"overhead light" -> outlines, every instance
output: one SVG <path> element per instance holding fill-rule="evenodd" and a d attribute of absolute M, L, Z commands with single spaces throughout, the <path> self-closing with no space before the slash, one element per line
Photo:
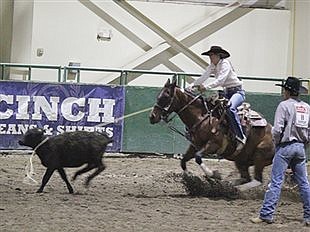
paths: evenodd
<path fill-rule="evenodd" d="M 110 29 L 100 29 L 100 30 L 97 34 L 97 40 L 100 41 L 110 41 L 112 37 L 112 30 Z"/>

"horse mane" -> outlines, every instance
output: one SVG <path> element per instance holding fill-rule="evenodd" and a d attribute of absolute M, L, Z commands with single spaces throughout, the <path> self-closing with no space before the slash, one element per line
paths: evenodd
<path fill-rule="evenodd" d="M 196 101 L 191 104 L 194 105 L 195 105 L 196 102 L 200 102 L 198 103 L 202 106 L 201 107 L 205 109 L 205 105 L 204 101 L 205 101 L 204 97 L 200 94 L 198 94 L 198 95 L 186 89 L 180 87 L 176 85 L 175 87 L 177 88 L 183 93 L 188 96 L 192 98 L 192 99 L 197 98 Z M 207 109 L 206 110 L 207 112 Z"/>

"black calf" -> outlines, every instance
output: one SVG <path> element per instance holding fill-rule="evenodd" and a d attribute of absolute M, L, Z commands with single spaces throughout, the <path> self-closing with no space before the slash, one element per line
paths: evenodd
<path fill-rule="evenodd" d="M 69 193 L 74 193 L 73 189 L 67 178 L 66 174 L 63 168 L 68 167 L 78 167 L 87 164 L 87 166 L 76 172 L 73 177 L 74 181 L 77 176 L 96 168 L 96 171 L 88 177 L 85 183 L 87 187 L 92 179 L 105 169 L 102 159 L 104 153 L 106 149 L 107 144 L 113 141 L 106 134 L 97 132 L 90 132 L 82 131 L 68 132 L 52 137 L 47 138 L 42 129 L 35 128 L 27 131 L 24 136 L 19 142 L 20 145 L 28 146 L 34 149 L 36 153 L 39 157 L 42 163 L 47 169 L 43 177 L 41 185 L 37 192 L 42 192 L 47 183 L 55 170 L 57 170 L 67 186 Z"/>

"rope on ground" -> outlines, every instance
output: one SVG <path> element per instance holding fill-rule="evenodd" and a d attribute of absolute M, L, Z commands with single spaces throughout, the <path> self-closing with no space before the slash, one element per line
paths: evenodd
<path fill-rule="evenodd" d="M 23 183 L 31 185 L 37 185 L 38 183 L 33 177 L 35 173 L 34 172 L 33 166 L 32 159 L 35 154 L 35 151 L 33 151 L 31 155 L 28 163 L 25 168 L 25 173 L 26 171 L 25 179 L 24 177 Z"/>

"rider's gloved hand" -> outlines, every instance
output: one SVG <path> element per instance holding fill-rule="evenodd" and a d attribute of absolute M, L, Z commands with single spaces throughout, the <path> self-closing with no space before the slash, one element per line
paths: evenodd
<path fill-rule="evenodd" d="M 201 85 L 197 85 L 197 88 L 199 92 L 205 92 L 207 89 L 204 85 L 200 84 Z"/>
<path fill-rule="evenodd" d="M 189 86 L 184 89 L 188 91 L 190 92 L 193 92 L 195 89 L 194 85 L 192 84 L 189 85 Z"/>
<path fill-rule="evenodd" d="M 185 89 L 192 92 L 193 91 L 196 89 L 200 92 L 201 92 L 201 93 L 206 91 L 207 89 L 211 89 L 211 87 L 209 86 L 205 86 L 202 84 L 200 84 L 196 85 L 192 84 L 190 85 Z"/>

